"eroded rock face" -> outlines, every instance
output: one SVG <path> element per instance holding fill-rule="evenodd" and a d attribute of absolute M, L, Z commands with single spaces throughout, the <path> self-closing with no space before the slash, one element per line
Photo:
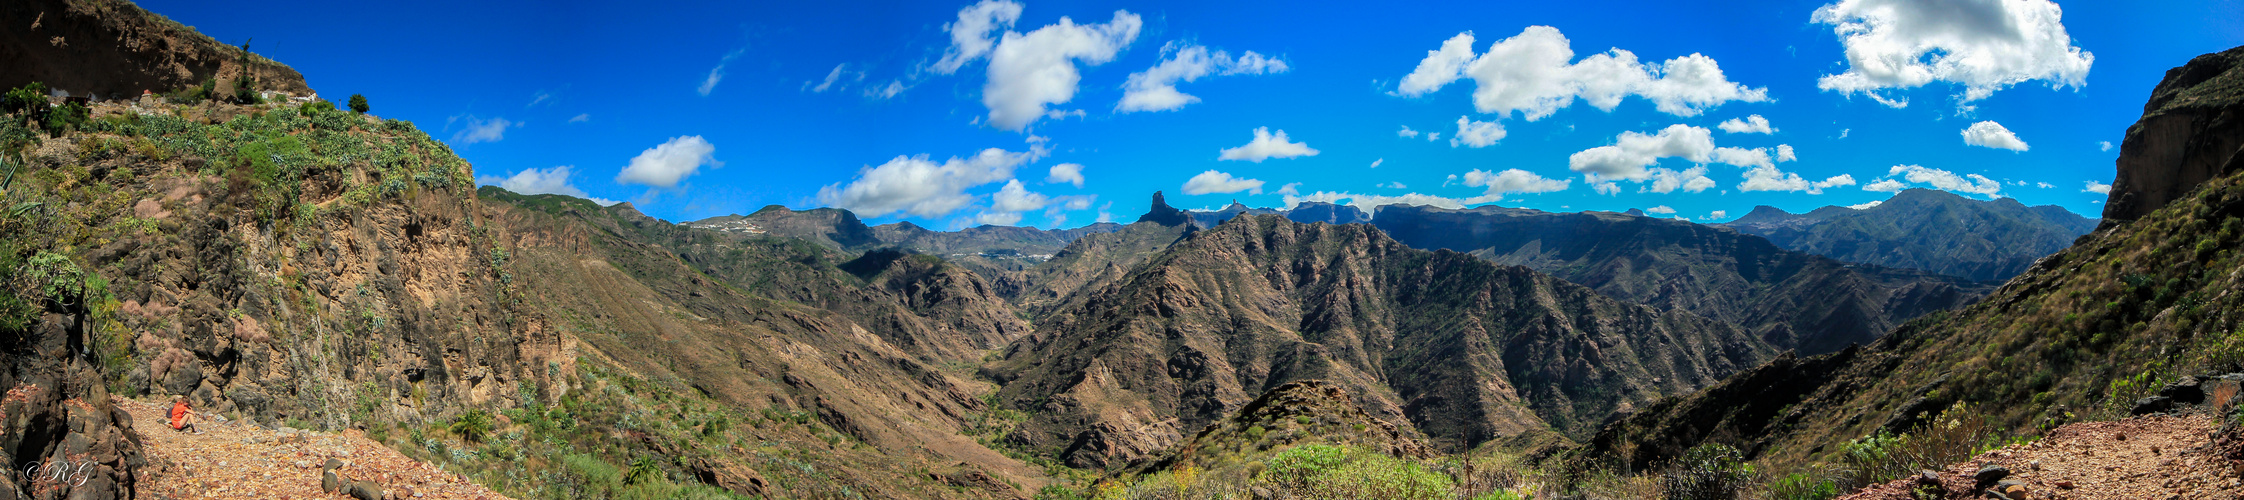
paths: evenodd
<path fill-rule="evenodd" d="M 141 451 L 141 437 L 131 429 L 131 416 L 112 404 L 99 372 L 72 348 L 86 342 L 84 311 L 59 308 L 42 316 L 20 344 L 6 346 L 0 357 L 0 386 L 8 390 L 0 401 L 0 452 L 11 470 L 0 479 L 0 498 L 54 499 L 73 498 L 134 498 L 139 470 L 147 463 Z M 26 475 L 20 471 L 42 464 L 59 464 L 56 468 L 38 467 L 43 473 Z"/>
<path fill-rule="evenodd" d="M 2169 70 L 2159 85 L 2155 87 L 2141 119 L 2127 130 L 2116 165 L 2117 171 L 2103 217 L 2113 221 L 2134 220 L 2160 208 L 2208 180 L 2244 168 L 2244 110 L 2244 46 L 2221 52 L 2198 56 L 2185 65 Z"/>

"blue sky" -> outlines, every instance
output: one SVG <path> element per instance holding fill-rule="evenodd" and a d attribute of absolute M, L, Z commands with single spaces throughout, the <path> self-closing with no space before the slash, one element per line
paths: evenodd
<path fill-rule="evenodd" d="M 1180 207 L 1279 206 L 1302 200 L 1520 206 L 1555 211 L 1662 208 L 1695 220 L 1727 220 L 1763 204 L 1795 211 L 1884 200 L 1897 187 L 1936 187 L 1982 199 L 2005 196 L 2094 216 L 2124 132 L 2165 70 L 2198 55 L 2244 44 L 2244 1 L 2104 2 L 1875 0 L 1746 2 L 1480 2 L 1399 6 L 1327 3 L 1025 1 L 848 3 L 832 2 L 384 2 L 361 5 L 151 0 L 144 7 L 293 65 L 328 99 L 364 93 L 380 116 L 409 120 L 455 148 L 487 183 L 632 203 L 650 215 L 676 221 L 752 211 L 766 205 L 846 207 L 875 223 L 904 220 L 943 229 L 986 223 L 1073 227 L 1099 219 L 1134 220 L 1157 189 Z"/>

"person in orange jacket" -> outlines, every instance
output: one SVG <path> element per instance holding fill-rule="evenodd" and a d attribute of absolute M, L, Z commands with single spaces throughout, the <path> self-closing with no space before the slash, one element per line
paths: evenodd
<path fill-rule="evenodd" d="M 192 411 L 186 397 L 183 395 L 176 398 L 170 413 L 170 424 L 176 431 L 191 431 L 195 434 L 203 434 L 198 425 L 202 419 L 196 412 Z"/>

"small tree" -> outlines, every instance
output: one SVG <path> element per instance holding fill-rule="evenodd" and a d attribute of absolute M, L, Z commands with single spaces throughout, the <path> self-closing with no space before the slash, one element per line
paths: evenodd
<path fill-rule="evenodd" d="M 354 94 L 348 99 L 348 107 L 356 113 L 363 114 L 369 112 L 370 107 L 364 95 Z"/>

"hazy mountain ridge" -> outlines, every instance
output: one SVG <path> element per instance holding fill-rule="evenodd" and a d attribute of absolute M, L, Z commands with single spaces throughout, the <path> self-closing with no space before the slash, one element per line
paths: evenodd
<path fill-rule="evenodd" d="M 1826 206 L 1801 215 L 1762 205 L 1743 217 L 1720 226 L 1765 238 L 1781 247 L 1845 261 L 1891 267 L 1917 269 L 1982 281 L 2000 281 L 2016 275 L 2040 258 L 2070 246 L 2075 239 L 2095 229 L 2099 220 L 2081 217 L 2055 205 L 2028 207 L 2008 197 L 1981 202 L 1936 189 L 1906 189 L 1876 206 L 1860 209 Z"/>
<path fill-rule="evenodd" d="M 1491 206 L 1462 210 L 1412 206 L 1387 206 L 1380 210 L 1372 223 L 1397 240 L 1414 247 L 1456 250 L 1504 264 L 1525 266 L 1590 287 L 1612 297 L 1699 314 L 1737 325 L 1777 346 L 1812 353 L 1828 352 L 1872 340 L 1908 318 L 1969 303 L 1992 286 L 1919 271 L 1852 265 L 1779 248 L 1761 238 L 1690 222 L 1603 212 L 1561 213 Z"/>

